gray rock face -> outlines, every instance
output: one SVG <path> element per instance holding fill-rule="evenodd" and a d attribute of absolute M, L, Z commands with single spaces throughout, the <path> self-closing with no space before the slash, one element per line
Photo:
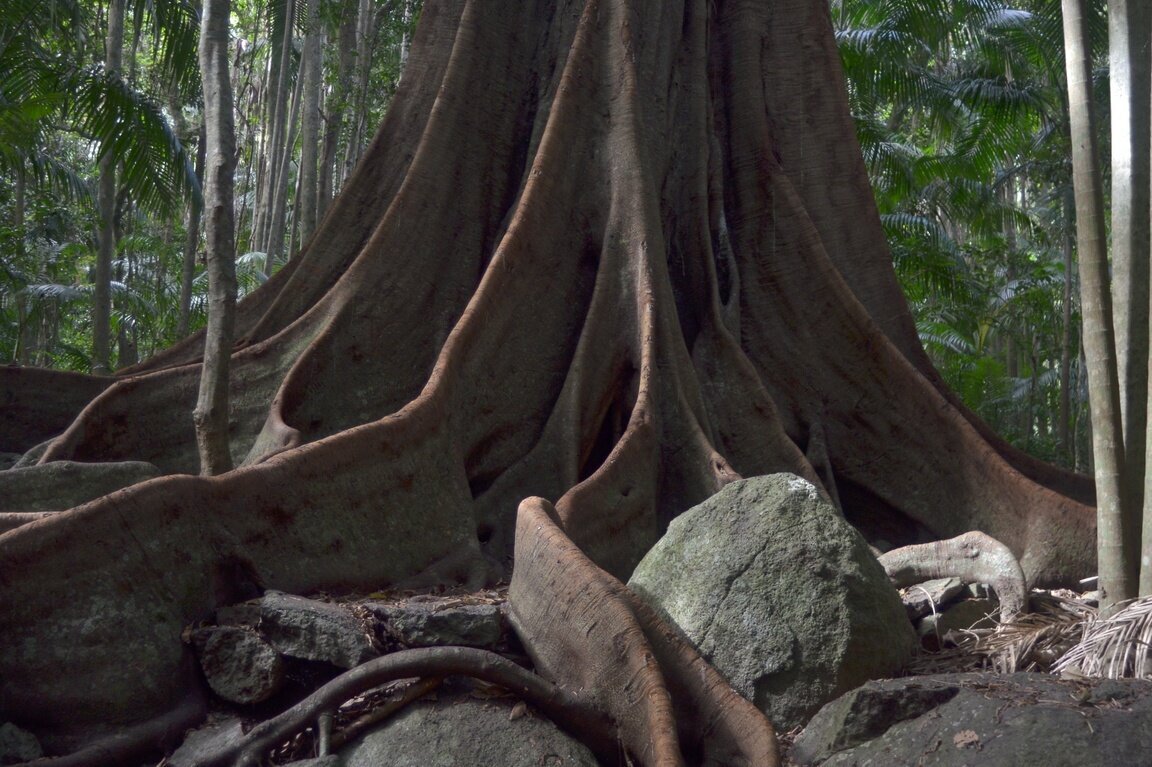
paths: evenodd
<path fill-rule="evenodd" d="M 340 606 L 269 590 L 261 601 L 260 631 L 277 650 L 291 657 L 328 662 L 343 668 L 351 668 L 379 655 L 372 643 L 370 632 L 355 616 Z"/>
<path fill-rule="evenodd" d="M 755 703 L 781 731 L 803 723 L 826 702 L 869 679 L 894 675 L 910 659 L 916 638 L 897 593 L 861 536 L 804 480 L 793 475 L 779 474 L 733 482 L 713 497 L 676 518 L 665 535 L 637 567 L 628 586 L 671 619 L 740 693 Z"/>
<path fill-rule="evenodd" d="M 254 632 L 233 625 L 198 629 L 192 636 L 201 667 L 212 690 L 223 699 L 240 704 L 252 704 L 266 700 L 281 688 L 285 677 L 284 662 L 275 649 Z"/>
<path fill-rule="evenodd" d="M 937 675 L 870 682 L 823 707 L 797 739 L 791 755 L 796 764 L 829 767 L 888 767 L 892 765 L 922 765 L 926 767 L 1098 767 L 1152 765 L 1152 682 L 1144 680 L 1106 680 L 1066 681 L 1042 674 L 1011 674 L 974 673 Z"/>
<path fill-rule="evenodd" d="M 68 461 L 59 461 L 41 465 L 9 469 L 0 473 L 0 511 L 24 512 L 65 510 L 131 485 L 161 475 L 160 469 L 150 463 L 134 462 L 85 463 Z"/>
<path fill-rule="evenodd" d="M 19 764 L 37 759 L 43 756 L 41 745 L 35 736 L 11 723 L 6 722 L 0 725 L 0 765 L 10 765 Z"/>
<path fill-rule="evenodd" d="M 512 701 L 482 701 L 466 698 L 443 705 L 421 703 L 411 706 L 383 727 L 366 734 L 341 750 L 338 764 L 342 767 L 468 767 L 498 764 L 502 767 L 539 767 L 543 765 L 563 765 L 567 767 L 598 767 L 598 762 L 587 748 L 561 731 L 551 722 L 529 713 L 512 719 Z"/>
<path fill-rule="evenodd" d="M 399 605 L 389 605 L 370 603 L 364 606 L 375 616 L 387 625 L 393 635 L 406 646 L 413 647 L 459 645 L 482 648 L 494 648 L 500 640 L 502 631 L 500 610 L 496 604 L 457 605 L 442 607 L 411 602 Z"/>

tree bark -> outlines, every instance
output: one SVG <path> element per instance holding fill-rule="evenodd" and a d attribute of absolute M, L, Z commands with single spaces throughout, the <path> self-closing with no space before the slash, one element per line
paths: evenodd
<path fill-rule="evenodd" d="M 299 177 L 299 192 L 295 206 L 300 218 L 300 242 L 307 241 L 315 230 L 318 214 L 318 202 L 317 169 L 320 138 L 320 108 L 321 78 L 323 66 L 322 30 L 318 0 L 310 0 L 308 15 L 308 31 L 305 37 L 302 75 L 304 79 L 302 99 L 301 151 Z"/>
<path fill-rule="evenodd" d="M 116 171 L 116 157 L 108 150 L 100 156 L 97 186 L 97 201 L 99 224 L 94 282 L 92 317 L 93 353 L 91 369 L 93 373 L 108 373 L 111 369 L 111 298 L 112 267 L 116 246 L 116 232 L 115 219 L 117 194 Z M 119 77 L 122 63 L 126 0 L 110 0 L 107 13 L 108 23 L 105 51 L 105 71 L 110 76 Z"/>
<path fill-rule="evenodd" d="M 1132 0 L 1108 0 L 1111 122 L 1111 257 L 1115 312 L 1116 349 L 1124 455 L 1124 504 L 1126 509 L 1125 558 L 1132 568 L 1140 569 L 1138 594 L 1152 593 L 1152 566 L 1139 568 L 1140 515 L 1143 505 L 1148 398 L 1149 320 L 1149 221 L 1152 186 L 1150 111 L 1152 107 L 1152 9 L 1147 2 Z"/>
<path fill-rule="evenodd" d="M 204 95 L 206 160 L 204 193 L 206 214 L 207 269 L 209 284 L 208 326 L 204 339 L 205 346 L 198 398 L 193 414 L 202 475 L 222 474 L 232 468 L 229 434 L 229 374 L 237 288 L 235 272 L 233 190 L 235 158 L 235 135 L 229 61 L 230 0 L 207 0 L 202 13 L 199 55 Z"/>
<path fill-rule="evenodd" d="M 345 592 L 408 584 L 473 585 L 510 576 L 516 628 L 541 676 L 615 720 L 626 757 L 638 764 L 775 764 L 770 726 L 621 584 L 673 517 L 739 477 L 786 470 L 837 487 L 846 513 L 872 532 L 883 517 L 948 538 L 979 528 L 1011 549 L 1030 583 L 1069 582 L 1094 571 L 1093 509 L 1022 475 L 924 373 L 924 356 L 895 279 L 853 131 L 826 2 L 805 0 L 536 0 L 508 5 L 476 0 L 426 2 L 403 81 L 378 133 L 309 244 L 237 308 L 237 345 L 232 354 L 233 454 L 245 457 L 237 469 L 213 478 L 192 476 L 198 461 L 188 419 L 204 343 L 199 334 L 130 370 L 88 403 L 39 460 L 148 460 L 170 474 L 0 535 L 0 713 L 66 751 L 111 728 L 169 711 L 198 683 L 179 631 L 253 589 Z M 0 408 L 0 442 L 26 439 Z M 29 383 L 0 367 L 5 388 L 20 397 Z"/>
<path fill-rule="evenodd" d="M 1098 513 L 1098 557 L 1102 610 L 1136 595 L 1137 583 L 1135 565 L 1130 556 L 1131 536 L 1130 509 L 1126 508 L 1124 488 L 1124 448 L 1104 213 L 1103 193 L 1093 109 L 1091 56 L 1084 13 L 1084 0 L 1062 0 L 1073 161 L 1073 170 L 1084 346 L 1088 375 Z"/>

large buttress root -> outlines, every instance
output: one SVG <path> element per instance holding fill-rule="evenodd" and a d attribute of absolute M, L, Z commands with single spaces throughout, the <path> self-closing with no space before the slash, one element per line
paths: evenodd
<path fill-rule="evenodd" d="M 1092 509 L 1021 474 L 932 381 L 891 272 L 847 114 L 827 6 L 822 0 L 542 0 L 500 5 L 482 0 L 426 0 L 403 86 L 361 166 L 307 248 L 240 307 L 233 387 L 233 472 L 211 479 L 197 478 L 190 416 L 200 367 L 195 337 L 109 381 L 0 368 L 5 396 L 29 409 L 0 413 L 0 450 L 23 451 L 57 431 L 40 460 L 147 461 L 168 474 L 0 534 L 0 715 L 34 731 L 59 753 L 178 706 L 197 682 L 179 638 L 182 627 L 264 587 L 292 591 L 372 589 L 405 582 L 476 582 L 511 570 L 518 503 L 535 495 L 552 501 L 566 545 L 584 556 L 571 577 L 603 593 L 596 604 L 634 626 L 619 661 L 660 669 L 648 675 L 653 745 L 629 734 L 627 749 L 659 760 L 713 753 L 720 740 L 697 743 L 683 723 L 705 721 L 716 733 L 744 730 L 743 710 L 680 672 L 702 666 L 608 577 L 624 578 L 673 517 L 737 477 L 787 470 L 838 487 L 864 518 L 873 507 L 894 510 L 945 538 L 978 528 L 1006 544 L 1032 582 L 1084 577 L 1094 568 Z M 530 608 L 531 579 L 515 567 L 528 635 L 580 609 L 559 581 L 549 603 Z M 623 692 L 604 676 L 596 700 L 615 707 Z M 520 514 L 552 519 L 543 500 Z"/>
<path fill-rule="evenodd" d="M 685 639 L 636 598 L 625 586 L 593 563 L 563 534 L 556 512 L 545 499 L 531 498 L 521 503 L 517 525 L 517 560 L 509 592 L 511 617 L 540 673 L 591 703 L 593 709 L 606 712 L 616 725 L 622 749 L 640 764 L 667 766 L 688 764 L 773 767 L 778 764 L 775 736 L 767 720 L 692 649 Z"/>

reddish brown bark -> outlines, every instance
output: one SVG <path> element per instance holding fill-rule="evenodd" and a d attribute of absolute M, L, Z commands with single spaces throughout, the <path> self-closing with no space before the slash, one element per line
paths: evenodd
<path fill-rule="evenodd" d="M 358 170 L 302 253 L 239 307 L 233 361 L 233 452 L 248 459 L 221 477 L 164 476 L 0 536 L 0 713 L 70 750 L 99 734 L 173 708 L 195 683 L 179 634 L 215 607 L 261 587 L 293 591 L 374 589 L 402 583 L 479 582 L 513 574 L 520 630 L 544 674 L 560 686 L 585 684 L 642 764 L 721 760 L 706 733 L 756 733 L 735 749 L 771 764 L 769 729 L 734 701 L 702 665 L 618 585 L 673 517 L 737 477 L 786 470 L 848 489 L 853 519 L 892 509 L 945 537 L 980 528 L 1012 549 L 1033 582 L 1085 576 L 1093 566 L 1093 510 L 1021 475 L 931 381 L 888 260 L 848 116 L 826 6 L 821 0 L 556 0 L 507 4 L 428 0 L 396 102 Z M 52 443 L 42 460 L 146 460 L 175 475 L 197 471 L 191 422 L 202 341 L 194 338 L 121 375 Z M 602 610 L 629 625 L 603 669 L 561 669 L 553 661 L 562 637 L 589 636 L 576 657 L 590 660 Z M 560 560 L 550 571 L 521 549 L 538 541 L 516 531 L 516 508 L 530 495 L 545 498 L 522 506 L 520 525 L 537 524 Z M 625 711 L 629 671 L 654 661 L 641 708 Z M 23 370 L 0 373 L 21 401 Z"/>

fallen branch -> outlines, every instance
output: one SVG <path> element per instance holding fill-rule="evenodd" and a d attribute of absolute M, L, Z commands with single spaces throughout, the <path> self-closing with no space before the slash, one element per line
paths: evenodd
<path fill-rule="evenodd" d="M 1004 544 L 981 532 L 973 531 L 951 539 L 904 547 L 886 553 L 877 558 L 896 587 L 905 587 L 934 578 L 957 577 L 967 582 L 986 583 L 994 588 L 1000 603 L 1000 621 L 1006 623 L 1026 609 L 1026 588 L 1024 574 L 1015 556 Z"/>

